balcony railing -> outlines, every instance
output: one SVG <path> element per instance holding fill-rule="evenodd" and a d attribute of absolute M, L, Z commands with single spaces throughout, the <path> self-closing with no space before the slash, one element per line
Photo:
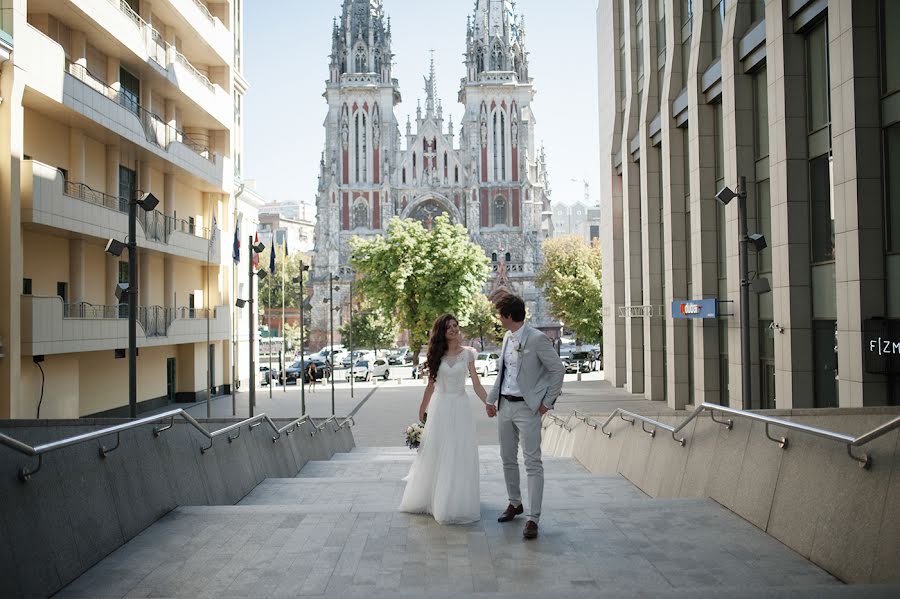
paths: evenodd
<path fill-rule="evenodd" d="M 209 239 L 209 229 L 205 227 L 199 227 L 194 223 L 166 215 L 157 210 L 148 213 L 142 210 L 137 210 L 137 221 L 141 226 L 147 239 L 168 244 L 172 233 L 177 231 L 204 239 Z M 92 203 L 119 212 L 128 213 L 128 200 L 97 191 L 82 183 L 73 182 L 66 180 L 64 184 L 64 195 Z"/>
<path fill-rule="evenodd" d="M 168 335 L 169 328 L 177 320 L 204 320 L 208 317 L 215 318 L 215 309 L 183 307 L 166 307 L 155 305 L 138 307 L 136 320 L 143 330 L 146 337 L 163 337 Z M 103 320 L 119 320 L 128 318 L 129 308 L 127 303 L 115 305 L 95 305 L 88 302 L 63 304 L 63 318 L 68 319 Z"/>
<path fill-rule="evenodd" d="M 137 116 L 142 126 L 146 139 L 163 150 L 167 150 L 170 143 L 177 142 L 183 144 L 207 160 L 214 161 L 214 157 L 209 148 L 192 139 L 182 131 L 168 124 L 157 115 L 147 110 L 140 105 L 136 97 L 131 92 L 116 90 L 110 87 L 101 79 L 92 74 L 81 64 L 67 62 L 65 72 L 87 85 L 92 89 L 119 104 Z"/>
<path fill-rule="evenodd" d="M 108 0 L 113 6 L 117 6 L 121 12 L 127 16 L 137 29 L 139 34 L 145 41 L 146 50 L 151 58 L 165 68 L 167 66 L 169 53 L 173 53 L 174 59 L 180 62 L 202 83 L 213 90 L 210 80 L 191 64 L 188 59 L 178 52 L 172 45 L 165 41 L 161 33 L 137 14 L 125 0 Z M 194 0 L 202 12 L 212 21 L 212 16 L 207 8 L 198 0 Z"/>
<path fill-rule="evenodd" d="M 210 22 L 210 23 L 214 23 L 214 18 L 205 4 L 199 0 L 193 0 L 195 4 L 198 8 Z"/>

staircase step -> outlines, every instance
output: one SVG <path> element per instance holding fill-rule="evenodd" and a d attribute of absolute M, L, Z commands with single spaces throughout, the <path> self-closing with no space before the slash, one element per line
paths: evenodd
<path fill-rule="evenodd" d="M 772 538 L 711 500 L 657 500 L 641 499 L 574 508 L 561 505 L 545 508 L 537 541 L 521 539 L 522 519 L 506 524 L 497 523 L 495 506 L 484 506 L 481 522 L 463 526 L 439 526 L 431 517 L 387 511 L 359 510 L 333 501 L 318 505 L 185 507 L 175 509 L 62 591 L 58 597 L 188 596 L 285 597 L 312 594 L 328 597 L 456 597 L 476 594 L 485 598 L 608 597 L 753 597 L 896 597 L 898 587 L 847 587 Z M 302 487 L 308 483 L 290 482 L 272 485 Z"/>
<path fill-rule="evenodd" d="M 267 479 L 241 500 L 240 505 L 313 505 L 335 503 L 351 503 L 354 511 L 365 511 L 368 506 L 380 506 L 376 511 L 396 510 L 402 498 L 406 483 L 400 480 L 337 478 L 318 479 L 314 478 L 296 478 L 292 479 Z M 623 477 L 616 475 L 603 477 L 586 476 L 561 478 L 546 478 L 543 499 L 543 509 L 587 507 L 620 500 L 646 500 L 647 496 Z M 506 484 L 501 476 L 491 476 L 480 479 L 480 494 L 483 505 L 498 512 L 504 508 L 507 500 Z"/>

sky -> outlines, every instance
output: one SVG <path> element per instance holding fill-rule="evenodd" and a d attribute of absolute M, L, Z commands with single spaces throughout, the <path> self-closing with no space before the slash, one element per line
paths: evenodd
<path fill-rule="evenodd" d="M 343 0 L 247 0 L 244 4 L 244 74 L 251 86 L 245 100 L 244 178 L 256 180 L 256 190 L 268 201 L 298 201 L 315 203 L 320 154 L 324 148 L 327 107 L 324 97 L 333 18 L 340 15 Z M 584 179 L 590 183 L 592 203 L 598 201 L 599 169 L 595 0 L 517 0 L 517 11 L 525 17 L 531 76 L 536 93 L 532 108 L 536 118 L 536 142 L 546 145 L 553 202 L 570 203 L 584 198 Z M 465 50 L 466 17 L 473 13 L 473 0 L 384 0 L 385 13 L 391 17 L 395 67 L 392 75 L 399 79 L 403 102 L 394 109 L 403 132 L 408 114 L 415 120 L 417 100 L 424 99 L 424 79 L 434 49 L 438 96 L 443 102 L 445 122 L 452 113 L 456 134 L 464 112 L 457 100 L 460 79 L 465 74 L 462 56 Z"/>

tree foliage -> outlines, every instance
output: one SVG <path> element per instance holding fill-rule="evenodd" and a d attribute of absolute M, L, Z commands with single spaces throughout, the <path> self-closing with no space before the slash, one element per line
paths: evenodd
<path fill-rule="evenodd" d="M 549 302 L 552 314 L 563 322 L 566 328 L 573 331 L 578 341 L 597 344 L 602 338 L 602 304 L 601 253 L 599 244 L 589 245 L 580 237 L 575 235 L 545 240 L 542 246 L 545 261 L 537 278 L 537 283 L 543 287 L 545 297 Z"/>
<path fill-rule="evenodd" d="M 344 325 L 340 327 L 341 338 L 348 341 L 352 338 L 353 348 L 387 349 L 393 345 L 396 335 L 396 327 L 389 315 L 386 311 L 363 304 L 358 311 L 354 310 L 352 322 L 352 328 L 349 321 Z"/>
<path fill-rule="evenodd" d="M 482 287 L 488 275 L 489 262 L 481 247 L 470 241 L 466 227 L 452 224 L 446 215 L 440 215 L 430 230 L 426 230 L 420 222 L 409 219 L 391 219 L 386 236 L 369 239 L 355 238 L 351 243 L 353 254 L 351 263 L 360 275 L 359 290 L 371 305 L 381 307 L 389 312 L 400 327 L 409 332 L 411 349 L 415 352 L 427 342 L 431 325 L 439 315 L 449 312 L 455 314 L 462 326 L 468 325 L 476 297 L 482 294 Z"/>
<path fill-rule="evenodd" d="M 276 246 L 274 250 L 276 254 L 276 270 L 274 274 L 270 273 L 258 284 L 259 303 L 260 308 L 282 308 L 282 295 L 284 294 L 284 306 L 288 308 L 299 308 L 299 284 L 293 282 L 293 278 L 299 274 L 302 260 L 306 265 L 310 264 L 309 258 L 297 251 L 285 259 L 282 249 Z M 274 248 L 270 247 L 261 253 L 259 267 L 268 271 L 270 263 L 270 255 Z M 309 272 L 304 272 L 304 287 L 307 283 Z"/>
<path fill-rule="evenodd" d="M 481 349 L 490 344 L 499 344 L 503 336 L 503 330 L 493 305 L 485 295 L 480 294 L 475 297 L 472 312 L 467 325 L 462 328 L 468 339 L 479 339 L 481 343 Z"/>

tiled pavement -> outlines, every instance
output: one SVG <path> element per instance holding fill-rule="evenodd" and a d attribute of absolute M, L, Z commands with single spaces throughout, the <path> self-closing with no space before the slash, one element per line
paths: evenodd
<path fill-rule="evenodd" d="M 283 597 L 307 596 L 350 597 L 659 597 L 796 597 L 895 596 L 886 588 L 846 586 L 750 524 L 710 500 L 652 500 L 620 476 L 591 475 L 573 459 L 545 458 L 546 483 L 540 538 L 527 542 L 521 537 L 522 519 L 502 525 L 495 518 L 506 502 L 497 446 L 481 447 L 482 521 L 466 526 L 439 526 L 431 517 L 396 513 L 413 454 L 402 448 L 359 448 L 325 462 L 309 462 L 295 479 L 267 479 L 235 506 L 179 507 L 60 592 L 59 597 Z"/>

